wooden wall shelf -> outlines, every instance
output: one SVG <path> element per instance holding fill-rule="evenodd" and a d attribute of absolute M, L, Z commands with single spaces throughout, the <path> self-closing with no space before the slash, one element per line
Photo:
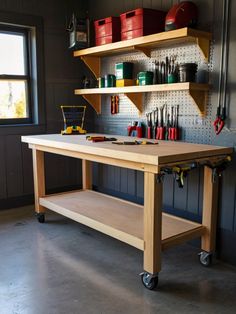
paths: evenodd
<path fill-rule="evenodd" d="M 187 43 L 196 43 L 199 47 L 202 52 L 204 57 L 207 59 L 209 58 L 209 53 L 210 41 L 212 37 L 210 33 L 193 29 L 185 28 L 181 29 L 159 33 L 128 40 L 89 48 L 75 51 L 74 53 L 74 57 L 80 57 L 90 69 L 98 79 L 100 75 L 100 57 L 103 57 L 115 54 L 131 52 L 136 51 L 140 51 L 149 57 L 150 57 L 151 51 L 160 47 L 167 47 L 174 44 Z"/>
<path fill-rule="evenodd" d="M 139 86 L 114 87 L 108 88 L 77 89 L 75 90 L 75 94 L 83 96 L 92 106 L 99 115 L 101 112 L 101 95 L 108 94 L 123 94 L 127 96 L 134 104 L 141 113 L 142 111 L 142 94 L 146 92 L 159 92 L 182 91 L 188 91 L 189 95 L 191 96 L 199 111 L 200 115 L 204 115 L 204 109 L 207 96 L 209 88 L 209 84 L 203 84 L 191 83 L 188 82 L 184 83 L 162 84 L 153 85 Z"/>

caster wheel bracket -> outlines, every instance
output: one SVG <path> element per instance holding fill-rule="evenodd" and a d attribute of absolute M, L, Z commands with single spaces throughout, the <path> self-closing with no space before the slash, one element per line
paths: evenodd
<path fill-rule="evenodd" d="M 140 273 L 141 279 L 143 284 L 147 289 L 151 290 L 155 289 L 158 283 L 158 273 L 153 274 L 143 271 L 145 272 Z"/>
<path fill-rule="evenodd" d="M 210 252 L 203 251 L 198 254 L 199 258 L 199 262 L 204 266 L 207 267 L 211 265 L 212 263 L 212 253 Z"/>
<path fill-rule="evenodd" d="M 35 215 L 39 223 L 44 223 L 45 221 L 45 214 L 43 213 L 37 213 L 36 211 Z"/>

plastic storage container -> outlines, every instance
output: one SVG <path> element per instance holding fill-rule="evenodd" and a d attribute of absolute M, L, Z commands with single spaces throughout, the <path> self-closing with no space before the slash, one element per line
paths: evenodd
<path fill-rule="evenodd" d="M 143 86 L 144 85 L 152 85 L 153 83 L 153 76 L 154 76 L 153 72 L 149 71 L 144 71 L 146 72 L 139 72 L 138 75 L 138 81 L 139 85 Z"/>
<path fill-rule="evenodd" d="M 109 75 L 105 75 L 105 87 L 115 87 L 116 85 L 116 79 L 115 75 L 111 74 L 107 74 Z"/>
<path fill-rule="evenodd" d="M 115 66 L 115 70 L 116 78 L 119 79 L 132 79 L 133 77 L 133 63 L 127 62 L 123 62 L 119 63 L 116 63 Z"/>
<path fill-rule="evenodd" d="M 118 17 L 108 17 L 106 18 L 94 21 L 95 31 L 95 42 L 96 46 L 97 46 L 114 42 L 119 41 L 121 40 L 121 36 L 120 33 L 121 29 L 120 22 L 120 18 Z"/>
<path fill-rule="evenodd" d="M 152 9 L 139 8 L 132 11 L 126 12 L 120 15 L 121 23 L 121 40 L 125 40 L 134 38 L 147 35 L 164 31 L 165 25 L 165 20 L 166 12 Z"/>
<path fill-rule="evenodd" d="M 195 63 L 184 63 L 179 66 L 179 81 L 182 82 L 195 82 L 196 80 L 197 64 Z"/>

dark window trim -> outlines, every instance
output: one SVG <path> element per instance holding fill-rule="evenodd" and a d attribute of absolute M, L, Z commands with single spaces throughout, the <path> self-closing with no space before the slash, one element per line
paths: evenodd
<path fill-rule="evenodd" d="M 29 29 L 21 26 L 15 26 L 3 24 L 2 25 L 0 21 L 0 33 L 12 35 L 19 35 L 23 36 L 24 44 L 24 60 L 26 73 L 22 75 L 0 74 L 0 80 L 7 80 L 12 81 L 10 80 L 21 81 L 26 81 L 26 99 L 28 118 L 14 118 L 0 119 L 0 125 L 25 124 L 33 122 L 32 115 L 33 109 L 32 94 L 31 96 L 32 91 L 31 86 L 31 60 L 29 51 L 31 46 L 31 39 L 29 35 Z"/>
<path fill-rule="evenodd" d="M 17 124 L 17 121 L 13 121 L 16 123 L 9 125 L 0 124 L 0 135 L 15 134 L 24 134 L 41 133 L 45 132 L 46 128 L 45 105 L 45 89 L 44 66 L 44 50 L 43 27 L 43 18 L 39 16 L 30 15 L 11 12 L 4 11 L 0 11 L 0 24 L 8 26 L 19 26 L 23 29 L 29 30 L 28 33 L 32 41 L 32 45 L 28 49 L 30 56 L 32 59 L 32 64 L 29 65 L 29 71 L 31 71 L 32 78 L 31 85 L 32 93 L 31 91 L 32 98 L 31 100 L 33 105 L 31 106 L 32 110 L 32 122 L 28 123 L 22 122 L 21 124 Z"/>

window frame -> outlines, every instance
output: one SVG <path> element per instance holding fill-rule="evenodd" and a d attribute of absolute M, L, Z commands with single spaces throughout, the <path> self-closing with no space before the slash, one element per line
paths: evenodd
<path fill-rule="evenodd" d="M 3 33 L 11 35 L 22 35 L 24 42 L 24 65 L 26 70 L 24 75 L 4 74 L 0 74 L 0 81 L 9 80 L 22 81 L 26 81 L 26 101 L 28 117 L 22 118 L 10 118 L 4 119 L 0 118 L 0 125 L 23 124 L 27 124 L 32 123 L 32 99 L 31 90 L 32 92 L 31 85 L 31 66 L 30 49 L 31 45 L 30 38 L 29 29 L 25 27 L 21 26 L 15 26 L 3 24 L 0 23 L 0 33 Z"/>
<path fill-rule="evenodd" d="M 23 122 L 16 124 L 0 124 L 0 135 L 11 135 L 15 134 L 22 135 L 26 134 L 43 133 L 46 131 L 46 116 L 45 93 L 45 74 L 44 51 L 44 28 L 43 17 L 39 16 L 0 10 L 0 22 L 1 26 L 6 26 L 21 27 L 28 30 L 28 35 L 30 38 L 30 45 L 29 49 L 31 64 L 30 63 L 31 79 L 31 89 L 30 93 L 31 99 L 31 112 L 32 122 L 24 123 Z"/>

